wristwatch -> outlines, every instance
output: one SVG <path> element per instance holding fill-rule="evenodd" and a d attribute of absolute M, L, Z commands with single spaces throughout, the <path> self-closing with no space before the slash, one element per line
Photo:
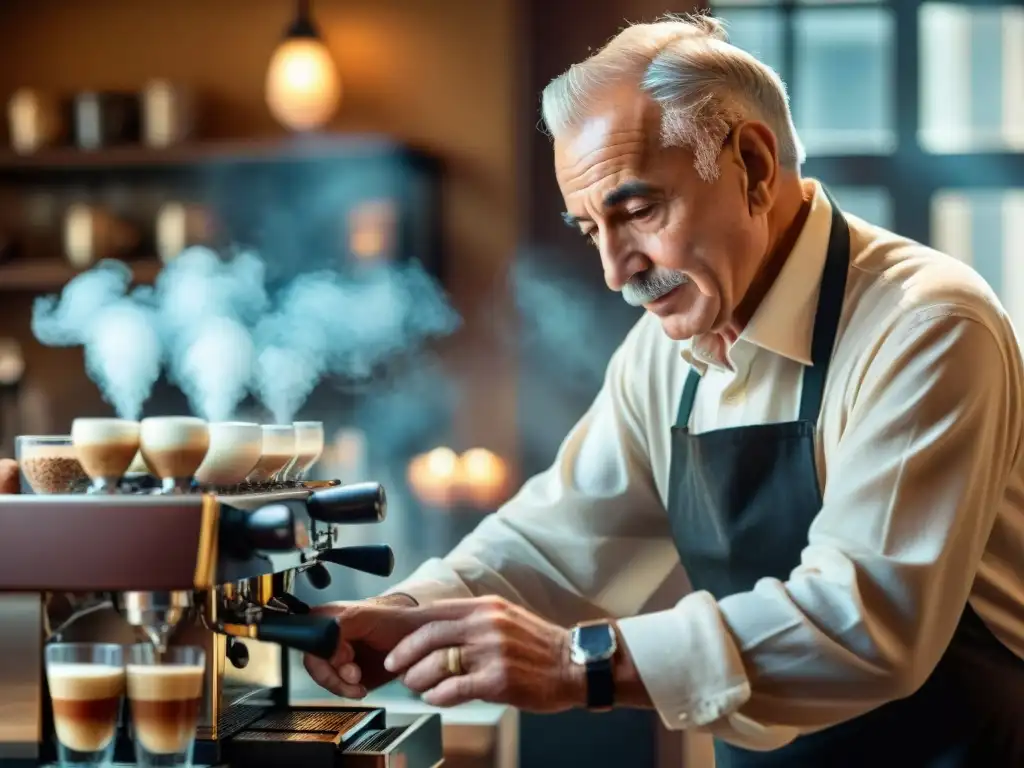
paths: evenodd
<path fill-rule="evenodd" d="M 610 623 L 604 621 L 577 625 L 571 632 L 570 656 L 572 663 L 586 667 L 587 708 L 593 711 L 610 710 L 614 704 L 614 688 L 613 659 L 617 649 L 617 636 Z"/>

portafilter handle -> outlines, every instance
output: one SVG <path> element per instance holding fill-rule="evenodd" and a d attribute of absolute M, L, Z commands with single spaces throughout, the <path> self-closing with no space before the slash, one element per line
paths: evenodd
<path fill-rule="evenodd" d="M 385 520 L 387 507 L 386 495 L 383 487 L 380 483 L 365 482 L 319 489 L 314 491 L 306 500 L 307 512 L 312 520 L 329 524 L 358 524 L 377 523 Z"/>
<path fill-rule="evenodd" d="M 394 569 L 394 555 L 390 546 L 382 544 L 375 545 L 349 546 L 318 552 L 316 560 L 321 563 L 332 563 L 373 575 L 384 577 L 390 576 Z"/>
<path fill-rule="evenodd" d="M 338 622 L 332 617 L 313 615 L 299 615 L 283 613 L 264 612 L 259 621 L 255 626 L 255 639 L 293 649 L 325 659 L 331 658 L 337 647 L 340 637 L 340 628 Z"/>

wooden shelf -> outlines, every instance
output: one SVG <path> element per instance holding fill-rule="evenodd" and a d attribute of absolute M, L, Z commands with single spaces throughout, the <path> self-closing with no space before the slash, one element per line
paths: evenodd
<path fill-rule="evenodd" d="M 0 174 L 41 172 L 122 169 L 149 169 L 221 164 L 261 164 L 331 160 L 360 160 L 391 157 L 414 161 L 426 161 L 427 155 L 386 137 L 370 135 L 323 134 L 289 136 L 278 138 L 193 143 L 165 148 L 152 148 L 144 146 L 119 146 L 93 150 L 83 150 L 71 147 L 49 148 L 35 153 L 22 155 L 8 149 L 0 150 Z"/>
<path fill-rule="evenodd" d="M 22 291 L 31 292 L 47 292 L 60 290 L 67 282 L 80 273 L 63 260 L 52 258 L 46 259 L 30 259 L 14 260 L 0 265 L 0 292 Z M 142 259 L 125 262 L 134 272 L 134 282 L 138 284 L 152 283 L 163 265 L 156 259 Z"/>

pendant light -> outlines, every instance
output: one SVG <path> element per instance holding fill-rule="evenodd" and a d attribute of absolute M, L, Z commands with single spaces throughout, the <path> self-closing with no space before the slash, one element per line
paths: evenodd
<path fill-rule="evenodd" d="M 265 89 L 267 103 L 274 118 L 283 125 L 295 131 L 310 131 L 321 127 L 333 117 L 341 100 L 342 88 L 338 71 L 312 20 L 309 0 L 298 0 L 296 16 L 285 37 L 275 51 L 268 67 Z"/>

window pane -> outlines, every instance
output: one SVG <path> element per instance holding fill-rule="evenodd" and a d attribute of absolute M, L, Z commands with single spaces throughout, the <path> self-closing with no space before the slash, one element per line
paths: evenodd
<path fill-rule="evenodd" d="M 880 8 L 858 9 L 811 9 L 797 11 L 795 19 L 795 72 L 791 84 L 795 123 L 808 154 L 887 154 L 893 150 L 895 143 L 893 115 L 893 20 L 888 10 Z"/>
<path fill-rule="evenodd" d="M 833 196 L 841 209 L 870 223 L 891 230 L 893 221 L 892 208 L 892 199 L 887 189 L 875 187 L 849 187 L 828 185 L 826 181 L 826 187 Z"/>
<path fill-rule="evenodd" d="M 920 49 L 920 95 L 921 127 L 919 141 L 927 151 L 939 153 L 1014 150 L 1024 149 L 1024 7 L 975 7 L 944 3 L 924 3 L 919 12 Z"/>
<path fill-rule="evenodd" d="M 750 53 L 780 74 L 783 61 L 783 15 L 778 11 L 769 9 L 759 10 L 744 9 L 731 11 L 720 11 L 715 14 L 725 22 L 729 40 L 732 44 Z"/>
<path fill-rule="evenodd" d="M 1024 327 L 1024 188 L 1019 189 L 974 191 L 948 191 L 937 194 L 931 204 L 932 234 L 932 246 L 971 264 L 1000 296 L 1017 327 Z"/>

